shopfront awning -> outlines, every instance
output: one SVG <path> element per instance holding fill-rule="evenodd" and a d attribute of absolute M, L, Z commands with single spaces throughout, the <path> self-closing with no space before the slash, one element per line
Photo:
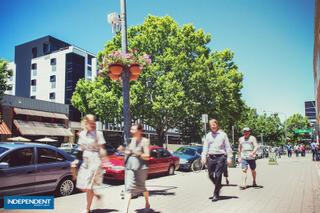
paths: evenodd
<path fill-rule="evenodd" d="M 4 121 L 2 121 L 2 123 L 0 125 L 0 135 L 11 135 L 12 134 L 10 130 Z"/>
<path fill-rule="evenodd" d="M 17 114 L 27 115 L 32 116 L 44 117 L 49 118 L 61 119 L 68 120 L 68 117 L 64 114 L 41 111 L 26 109 L 18 108 L 14 108 L 14 112 Z"/>
<path fill-rule="evenodd" d="M 14 124 L 22 135 L 44 136 L 73 136 L 72 132 L 61 124 L 53 123 L 49 123 L 30 121 L 14 120 Z"/>

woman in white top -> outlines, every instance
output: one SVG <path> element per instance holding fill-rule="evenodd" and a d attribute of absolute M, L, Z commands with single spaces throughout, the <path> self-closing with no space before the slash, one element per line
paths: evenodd
<path fill-rule="evenodd" d="M 106 157 L 106 151 L 104 145 L 106 143 L 102 133 L 96 130 L 96 121 L 94 115 L 86 115 L 83 120 L 85 128 L 84 130 L 80 132 L 79 137 L 78 143 L 79 147 L 79 151 L 76 160 L 72 164 L 72 166 L 76 166 L 79 162 L 79 160 L 82 160 L 79 171 L 77 177 L 77 186 L 81 191 L 86 192 L 87 198 L 87 204 L 86 209 L 82 212 L 89 213 L 94 196 L 95 196 L 100 200 L 100 196 L 94 193 L 93 187 L 102 183 L 103 179 L 103 175 L 101 165 L 102 161 L 101 160 L 102 157 Z"/>

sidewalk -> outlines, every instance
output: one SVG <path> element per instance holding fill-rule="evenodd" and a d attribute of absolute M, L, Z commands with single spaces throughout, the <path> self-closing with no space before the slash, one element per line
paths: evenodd
<path fill-rule="evenodd" d="M 237 185 L 240 182 L 241 172 L 239 168 L 233 168 L 229 169 L 230 183 L 232 185 L 223 187 L 221 194 L 223 199 L 213 204 L 209 198 L 212 194 L 212 185 L 208 178 L 205 171 L 198 173 L 185 173 L 179 172 L 173 176 L 162 177 L 153 179 L 147 181 L 147 185 L 151 195 L 150 200 L 153 211 L 148 212 L 177 213 L 188 213 L 235 212 L 239 213 L 246 212 L 263 212 L 268 213 L 297 212 L 310 213 L 315 212 L 320 212 L 320 163 L 311 161 L 310 154 L 305 158 L 299 158 L 293 157 L 290 159 L 284 157 L 278 161 L 279 165 L 273 166 L 267 165 L 267 159 L 257 160 L 257 184 L 262 187 L 254 188 L 249 188 L 241 192 Z M 101 213 L 106 212 L 121 212 L 123 207 L 123 200 L 120 199 L 120 192 L 123 186 L 114 186 L 98 190 L 103 194 L 102 200 L 94 202 L 94 206 L 95 212 Z M 39 213 L 78 213 L 85 208 L 85 194 L 81 193 L 70 196 L 55 199 L 55 210 L 47 211 L 33 211 Z M 142 196 L 132 201 L 130 212 L 142 212 L 144 205 L 144 200 Z M 248 176 L 248 183 L 252 182 L 251 176 Z M 4 211 L 11 213 L 22 211 Z M 23 211 L 24 212 L 33 212 L 31 211 Z"/>

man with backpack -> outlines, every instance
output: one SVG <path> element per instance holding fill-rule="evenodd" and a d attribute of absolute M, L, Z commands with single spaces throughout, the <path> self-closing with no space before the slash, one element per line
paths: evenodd
<path fill-rule="evenodd" d="M 239 156 L 239 160 L 238 158 L 239 163 L 241 163 L 242 172 L 243 172 L 242 178 L 242 182 L 240 186 L 240 190 L 244 190 L 246 188 L 246 184 L 247 174 L 248 167 L 250 167 L 253 179 L 253 187 L 257 187 L 256 180 L 256 152 L 258 148 L 258 146 L 257 141 L 255 137 L 251 135 L 251 129 L 247 127 L 243 129 L 243 135 L 244 136 L 239 139 L 239 151 L 238 149 Z"/>

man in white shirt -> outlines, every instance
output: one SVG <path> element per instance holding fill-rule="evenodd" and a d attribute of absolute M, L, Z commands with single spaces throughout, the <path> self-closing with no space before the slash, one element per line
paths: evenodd
<path fill-rule="evenodd" d="M 212 201 L 214 202 L 219 200 L 219 192 L 220 194 L 222 176 L 226 160 L 229 165 L 232 163 L 232 151 L 227 134 L 223 130 L 219 129 L 218 121 L 215 119 L 211 119 L 209 122 L 211 131 L 206 135 L 204 143 L 202 155 L 201 159 L 203 164 L 207 163 L 209 177 L 215 186 Z"/>
<path fill-rule="evenodd" d="M 256 152 L 258 148 L 258 146 L 257 141 L 255 137 L 251 135 L 251 129 L 247 127 L 243 129 L 243 135 L 244 136 L 239 139 L 239 147 L 238 154 L 239 152 L 238 162 L 241 163 L 242 171 L 243 173 L 242 178 L 242 182 L 240 188 L 242 190 L 246 188 L 246 184 L 247 174 L 248 167 L 250 167 L 252 173 L 253 181 L 253 187 L 257 186 L 256 181 Z"/>

